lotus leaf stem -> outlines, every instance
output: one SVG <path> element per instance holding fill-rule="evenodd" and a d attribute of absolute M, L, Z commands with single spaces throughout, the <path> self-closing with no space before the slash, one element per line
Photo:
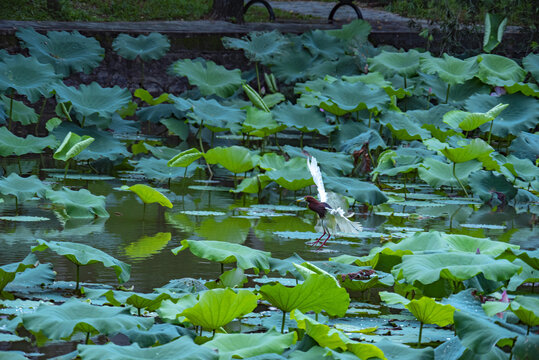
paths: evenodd
<path fill-rule="evenodd" d="M 257 81 L 258 91 L 259 95 L 261 92 L 261 88 L 259 72 L 258 63 L 259 62 L 255 62 L 255 68 Z"/>
<path fill-rule="evenodd" d="M 422 334 L 423 328 L 423 322 L 420 322 L 420 325 L 419 334 L 417 347 L 418 349 L 421 345 Z"/>
<path fill-rule="evenodd" d="M 530 327 L 532 326 L 528 325 L 527 327 L 527 331 L 526 335 L 528 336 L 530 332 Z"/>
<path fill-rule="evenodd" d="M 303 142 L 304 134 L 305 133 L 301 132 L 300 139 L 300 148 L 303 149 Z"/>
<path fill-rule="evenodd" d="M 221 276 L 224 272 L 224 263 L 220 263 L 221 269 Z"/>
<path fill-rule="evenodd" d="M 79 288 L 80 271 L 80 265 L 76 264 L 76 286 L 75 290 L 78 290 Z"/>
<path fill-rule="evenodd" d="M 12 128 L 12 124 L 13 106 L 13 91 L 14 93 L 13 89 L 10 96 L 10 102 L 9 119 L 9 123 L 8 128 L 11 132 Z"/>
<path fill-rule="evenodd" d="M 457 163 L 453 162 L 453 175 L 457 181 L 458 183 L 464 191 L 466 195 L 466 197 L 470 197 L 469 196 L 464 186 L 458 177 L 457 178 L 456 171 L 456 164 Z"/>
<path fill-rule="evenodd" d="M 86 335 L 85 344 L 89 344 L 90 334 L 90 332 L 87 332 Z"/>
<path fill-rule="evenodd" d="M 67 176 L 67 174 L 69 166 L 69 160 L 71 159 L 67 159 L 66 162 L 65 168 L 63 181 L 63 185 L 65 185 Z"/>
<path fill-rule="evenodd" d="M 407 87 L 407 77 L 405 76 L 403 76 L 404 84 L 404 89 L 408 88 Z"/>
<path fill-rule="evenodd" d="M 372 113 L 373 112 L 369 111 L 369 119 L 368 126 L 370 129 L 371 125 Z"/>
<path fill-rule="evenodd" d="M 39 115 L 36 125 L 35 130 L 35 136 L 38 136 L 38 132 L 39 124 L 43 114 L 46 104 L 48 99 L 45 97 L 42 104 Z"/>
<path fill-rule="evenodd" d="M 282 323 L 281 328 L 281 333 L 284 334 L 284 330 L 286 315 L 286 313 L 283 309 Z"/>
<path fill-rule="evenodd" d="M 488 135 L 487 143 L 490 145 L 491 141 L 491 137 L 493 125 L 494 119 L 492 120 L 491 121 L 490 127 Z"/>
<path fill-rule="evenodd" d="M 449 103 L 448 102 L 450 90 L 450 85 L 449 83 L 447 89 L 446 93 L 446 97 L 445 104 Z"/>

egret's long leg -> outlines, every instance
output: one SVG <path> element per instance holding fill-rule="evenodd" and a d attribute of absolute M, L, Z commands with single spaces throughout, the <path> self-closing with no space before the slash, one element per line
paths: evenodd
<path fill-rule="evenodd" d="M 322 224 L 325 234 L 327 231 L 327 237 L 322 244 L 318 249 L 320 249 L 324 246 L 331 236 L 329 229 L 327 229 L 324 219 L 322 220 Z"/>
<path fill-rule="evenodd" d="M 322 238 L 326 235 L 326 231 L 324 228 L 324 233 L 313 243 L 310 245 L 313 246 L 319 243 Z"/>

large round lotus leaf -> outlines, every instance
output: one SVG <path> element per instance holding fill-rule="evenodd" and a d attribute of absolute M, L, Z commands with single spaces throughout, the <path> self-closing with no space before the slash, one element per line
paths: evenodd
<path fill-rule="evenodd" d="M 70 261 L 77 265 L 82 266 L 96 263 L 100 263 L 104 266 L 113 268 L 115 270 L 119 283 L 123 283 L 129 280 L 130 276 L 131 266 L 115 258 L 100 250 L 84 244 L 69 242 L 45 241 L 46 240 L 37 239 L 38 244 L 32 248 L 32 252 L 49 249 L 60 255 L 65 256 Z"/>
<path fill-rule="evenodd" d="M 265 285 L 261 287 L 259 291 L 267 301 L 284 312 L 290 312 L 295 309 L 304 312 L 312 311 L 319 313 L 323 311 L 333 316 L 344 316 L 350 302 L 350 298 L 346 290 L 339 286 L 335 278 L 331 275 L 315 274 L 311 274 L 303 283 L 290 288 L 278 283 L 274 285 Z"/>
<path fill-rule="evenodd" d="M 398 294 L 386 292 L 380 292 L 380 299 L 389 304 L 402 303 L 422 324 L 435 324 L 443 327 L 453 323 L 453 315 L 456 309 L 451 304 L 444 305 L 427 296 L 423 296 L 418 300 L 416 299 L 410 300 Z"/>
<path fill-rule="evenodd" d="M 118 360 L 138 360 L 147 359 L 152 360 L 156 359 L 163 360 L 189 360 L 193 359 L 206 360 L 215 360 L 219 359 L 219 355 L 210 349 L 195 344 L 191 337 L 187 336 L 181 336 L 180 338 L 166 344 L 147 348 L 142 348 L 136 343 L 129 345 L 117 345 L 111 342 L 104 345 L 78 345 L 79 356 L 85 360 L 101 360 L 105 359 Z"/>
<path fill-rule="evenodd" d="M 394 342 L 385 337 L 376 343 L 376 346 L 383 351 L 385 356 L 389 359 L 412 360 L 431 360 L 435 358 L 434 348 L 430 347 L 421 349 L 413 348 L 403 344 Z"/>
<path fill-rule="evenodd" d="M 535 326 L 539 325 L 539 299 L 535 297 L 519 295 L 510 303 L 510 308 L 518 317 L 523 323 L 529 326 Z"/>
<path fill-rule="evenodd" d="M 208 164 L 220 164 L 228 170 L 234 173 L 242 173 L 251 170 L 256 165 L 257 159 L 256 157 L 252 156 L 250 150 L 244 147 L 238 146 L 233 146 L 229 147 L 216 147 L 209 150 L 204 154 L 204 156 Z"/>
<path fill-rule="evenodd" d="M 224 358 L 265 358 L 262 354 L 280 354 L 286 349 L 292 346 L 297 340 L 297 333 L 293 331 L 286 334 L 282 334 L 273 329 L 268 332 L 264 333 L 236 334 L 216 334 L 213 339 L 203 344 L 203 346 L 218 351 L 219 355 Z"/>
<path fill-rule="evenodd" d="M 329 135 L 336 127 L 327 123 L 324 115 L 315 107 L 307 108 L 287 102 L 279 105 L 272 110 L 272 112 L 276 121 L 289 127 L 293 127 L 303 132 L 317 132 L 323 135 Z"/>
<path fill-rule="evenodd" d="M 464 143 L 458 148 L 443 147 L 440 151 L 445 157 L 454 163 L 462 163 L 473 160 L 479 160 L 486 169 L 499 169 L 499 164 L 490 157 L 490 153 L 494 151 L 492 147 L 480 138 L 476 138 L 471 141 Z"/>
<path fill-rule="evenodd" d="M 246 290 L 239 290 L 236 292 L 231 289 L 212 289 L 201 294 L 198 303 L 192 307 L 186 309 L 179 315 L 187 317 L 188 321 L 197 326 L 201 326 L 206 329 L 213 330 L 224 326 L 236 318 L 241 317 L 253 311 L 257 305 L 257 296 L 250 291 Z"/>
<path fill-rule="evenodd" d="M 267 171 L 266 174 L 269 178 L 281 186 L 289 190 L 295 191 L 314 184 L 312 177 L 307 167 L 306 160 L 305 158 L 296 157 L 285 162 L 283 166 L 274 170 Z"/>
<path fill-rule="evenodd" d="M 460 186 L 453 174 L 453 166 L 454 165 L 439 161 L 433 158 L 427 158 L 423 160 L 422 166 L 418 170 L 419 177 L 433 188 L 438 188 L 441 186 L 459 187 Z M 455 167 L 455 173 L 458 178 L 464 185 L 468 184 L 468 177 L 475 171 L 482 169 L 482 164 L 478 161 L 474 160 L 456 164 Z"/>
<path fill-rule="evenodd" d="M 263 174 L 259 174 L 255 176 L 248 178 L 244 178 L 240 184 L 234 189 L 229 191 L 236 193 L 241 192 L 255 194 L 259 193 L 263 189 L 272 181 L 267 175 Z"/>
<path fill-rule="evenodd" d="M 180 119 L 184 117 L 184 113 L 174 104 L 164 103 L 139 108 L 136 112 L 137 119 L 140 121 L 147 121 L 151 122 L 156 123 L 165 119 L 169 118 L 173 118 Z M 189 109 L 191 106 L 189 103 Z"/>
<path fill-rule="evenodd" d="M 326 30 L 327 33 L 335 37 L 343 40 L 348 41 L 354 40 L 355 42 L 360 43 L 368 41 L 368 36 L 372 28 L 370 24 L 366 21 L 362 19 L 356 19 L 347 24 L 343 25 L 340 29 Z"/>
<path fill-rule="evenodd" d="M 44 185 L 38 177 L 34 175 L 25 178 L 21 177 L 15 173 L 11 173 L 8 177 L 4 177 L 0 179 L 0 193 L 4 195 L 14 195 L 20 203 L 34 196 L 44 197 L 45 193 L 50 187 Z"/>
<path fill-rule="evenodd" d="M 78 155 L 92 143 L 96 139 L 88 135 L 80 136 L 77 134 L 72 132 L 68 132 L 60 145 L 55 152 L 53 156 L 54 159 L 59 160 L 66 161 Z"/>
<path fill-rule="evenodd" d="M 16 34 L 17 37 L 24 41 L 24 46 L 28 48 L 31 55 L 35 57 L 42 63 L 47 63 L 52 64 L 58 74 L 64 76 L 68 76 L 70 72 L 81 72 L 89 73 L 93 68 L 97 67 L 104 57 L 104 50 L 96 39 L 92 37 L 86 37 L 75 31 L 70 33 L 66 32 L 49 31 L 46 36 L 38 33 L 34 30 L 30 28 L 22 28 Z"/>
<path fill-rule="evenodd" d="M 113 113 L 128 105 L 131 100 L 131 93 L 126 89 L 115 86 L 111 88 L 103 88 L 97 82 L 93 82 L 89 85 L 80 84 L 79 89 L 61 84 L 54 88 L 59 102 L 71 102 L 74 110 L 80 117 L 80 119 L 86 118 L 85 125 L 91 125 L 89 117 L 96 115 L 107 119 L 111 118 Z"/>
<path fill-rule="evenodd" d="M 37 137 L 29 135 L 25 138 L 19 137 L 10 132 L 7 127 L 0 127 L 0 156 L 21 155 L 31 153 L 41 153 L 43 149 L 47 147 L 52 148 L 57 144 L 56 140 L 53 136 L 41 137 Z"/>
<path fill-rule="evenodd" d="M 237 266 L 244 270 L 253 269 L 256 274 L 261 270 L 268 271 L 270 270 L 269 260 L 271 256 L 271 253 L 250 248 L 242 245 L 218 241 L 208 241 L 182 240 L 181 246 L 171 250 L 175 254 L 181 251 L 189 248 L 194 255 L 208 260 L 223 263 L 232 263 L 237 262 Z"/>
<path fill-rule="evenodd" d="M 319 106 L 325 110 L 330 112 L 338 116 L 344 115 L 350 112 L 358 111 L 362 109 L 366 109 L 378 112 L 390 103 L 390 98 L 384 90 L 376 86 L 365 84 L 361 82 L 351 83 L 339 80 L 334 82 L 326 84 L 322 93 L 316 96 L 320 99 Z"/>
<path fill-rule="evenodd" d="M 381 124 L 387 126 L 396 137 L 401 140 L 411 141 L 414 140 L 423 140 L 431 137 L 431 133 L 427 130 L 420 127 L 414 116 L 411 116 L 406 113 L 394 111 L 386 111 L 379 120 Z"/>
<path fill-rule="evenodd" d="M 12 100 L 8 97 L 4 95 L 0 95 L 1 102 L 5 110 L 9 112 L 10 110 L 12 113 L 12 120 L 20 123 L 24 125 L 34 124 L 38 122 L 39 116 L 34 109 L 25 105 L 22 101 Z M 0 119 L 1 117 L 8 118 L 1 115 L 0 115 Z"/>
<path fill-rule="evenodd" d="M 373 58 L 369 59 L 370 70 L 380 72 L 388 77 L 398 74 L 405 77 L 410 77 L 416 74 L 419 68 L 421 54 L 415 50 L 411 50 L 402 53 L 396 52 L 388 52 L 383 49 L 381 53 Z"/>
<path fill-rule="evenodd" d="M 107 335 L 121 332 L 123 330 L 135 327 L 150 328 L 153 323 L 153 319 L 149 318 L 135 317 L 130 315 L 129 309 L 123 308 L 94 306 L 87 303 L 72 299 L 61 305 L 50 305 L 44 304 L 39 306 L 35 312 L 23 315 L 22 319 L 23 325 L 26 329 L 36 334 L 40 333 L 50 339 L 58 340 L 63 339 L 69 339 L 74 334 L 79 332 L 86 333 L 93 335 L 102 334 Z"/>
<path fill-rule="evenodd" d="M 199 166 L 197 165 L 186 168 L 172 167 L 168 166 L 168 161 L 165 159 L 159 159 L 152 157 L 144 157 L 137 161 L 134 165 L 136 172 L 140 172 L 147 178 L 157 180 L 161 182 L 167 182 L 173 179 L 177 179 L 192 176 Z"/>
<path fill-rule="evenodd" d="M 58 76 L 54 72 L 54 68 L 49 64 L 43 64 L 37 61 L 36 57 L 27 57 L 17 54 L 17 55 L 5 57 L 0 64 L 0 90 L 14 89 L 19 95 L 26 95 L 30 102 L 36 102 L 42 95 L 48 97 L 53 83 L 57 81 Z"/>
<path fill-rule="evenodd" d="M 161 59 L 170 48 L 170 42 L 166 36 L 155 32 L 153 32 L 148 35 L 140 35 L 135 37 L 125 34 L 118 35 L 114 40 L 112 44 L 113 49 L 121 56 L 129 60 L 133 60 L 138 56 L 144 61 Z"/>
<path fill-rule="evenodd" d="M 508 81 L 515 82 L 519 82 L 523 81 L 526 75 L 526 71 L 524 70 L 513 60 L 503 56 L 491 54 L 484 54 L 479 56 L 479 68 L 477 76 L 482 82 L 493 86 L 497 86 L 501 83 Z"/>
<path fill-rule="evenodd" d="M 533 83 L 527 83 L 520 82 L 510 85 L 504 84 L 504 87 L 507 92 L 507 93 L 512 94 L 517 92 L 521 92 L 523 94 L 527 96 L 531 96 L 537 98 L 539 98 L 539 86 Z"/>
<path fill-rule="evenodd" d="M 246 116 L 245 111 L 234 107 L 223 105 L 213 99 L 201 98 L 195 101 L 190 101 L 193 107 L 192 112 L 188 114 L 189 118 L 193 119 L 196 124 L 203 124 L 213 131 L 220 131 L 229 130 L 233 133 L 238 133 L 241 129 L 241 123 L 245 120 Z"/>
<path fill-rule="evenodd" d="M 474 194 L 480 197 L 484 202 L 489 201 L 494 198 L 504 202 L 513 199 L 517 193 L 517 189 L 502 175 L 497 175 L 490 171 L 485 171 L 481 170 L 473 173 L 469 176 L 469 184 L 472 189 Z M 499 197 L 504 196 L 503 200 Z"/>
<path fill-rule="evenodd" d="M 531 73 L 534 78 L 538 81 L 539 81 L 539 54 L 530 53 L 530 54 L 523 58 L 522 61 L 525 70 Z"/>
<path fill-rule="evenodd" d="M 81 189 L 78 191 L 71 190 L 67 188 L 61 189 L 63 190 L 55 191 L 50 190 L 46 192 L 46 198 L 55 204 L 61 205 L 61 213 L 67 217 L 74 218 L 83 218 L 110 217 L 105 207 L 105 197 L 93 195 L 91 192 L 85 189 Z"/>
<path fill-rule="evenodd" d="M 519 334 L 498 325 L 492 320 L 483 317 L 477 316 L 477 314 L 464 311 L 457 311 L 454 313 L 455 331 L 463 345 L 468 349 L 478 355 L 486 355 L 492 352 L 495 345 L 502 339 L 513 339 Z"/>
<path fill-rule="evenodd" d="M 515 140 L 513 140 L 509 149 L 513 155 L 523 158 L 529 159 L 530 161 L 535 162 L 538 157 L 539 159 L 539 134 L 535 134 L 523 132 L 520 132 Z"/>
<path fill-rule="evenodd" d="M 521 131 L 529 131 L 535 127 L 539 120 L 539 100 L 518 93 L 496 97 L 483 94 L 479 94 L 471 96 L 466 102 L 466 107 L 467 111 L 481 113 L 486 112 L 492 108 L 499 104 L 510 104 L 494 121 L 492 128 L 492 134 L 501 137 L 506 137 L 510 134 L 516 135 Z M 480 129 L 485 132 L 489 130 L 490 124 L 485 124 Z"/>
<path fill-rule="evenodd" d="M 288 145 L 284 145 L 283 150 L 291 157 L 300 157 L 305 156 L 303 152 L 307 152 L 311 156 L 317 159 L 318 164 L 323 171 L 329 175 L 344 176 L 348 175 L 353 169 L 352 157 L 344 153 L 336 152 L 323 151 L 312 147 L 306 146 L 302 149 Z"/>
<path fill-rule="evenodd" d="M 317 76 L 318 78 L 320 73 L 330 74 L 335 72 L 335 65 L 330 61 L 322 61 L 317 63 L 310 53 L 299 44 L 296 44 L 292 46 L 288 46 L 281 56 L 277 57 L 272 60 L 275 64 L 271 66 L 271 70 L 277 78 L 287 84 L 290 84 L 296 82 L 301 79 L 309 79 L 316 71 L 320 71 Z"/>
<path fill-rule="evenodd" d="M 516 273 L 520 271 L 520 267 L 513 264 L 506 260 L 496 260 L 487 255 L 480 254 L 458 253 L 437 253 L 433 254 L 403 255 L 402 259 L 402 263 L 397 265 L 393 268 L 392 273 L 397 279 L 404 278 L 408 283 L 412 284 L 417 281 L 425 285 L 434 283 L 441 278 L 454 281 L 463 281 L 471 278 L 481 273 L 489 280 L 498 281 L 508 280 Z"/>
<path fill-rule="evenodd" d="M 153 203 L 157 203 L 168 208 L 172 208 L 173 206 L 169 199 L 159 191 L 147 185 L 143 184 L 136 184 L 126 188 L 133 192 L 146 204 Z"/>
<path fill-rule="evenodd" d="M 334 37 L 322 30 L 312 30 L 301 35 L 302 42 L 304 47 L 307 48 L 313 57 L 320 56 L 325 59 L 334 60 L 344 55 L 344 50 L 345 48 L 341 40 Z"/>
<path fill-rule="evenodd" d="M 241 73 L 240 69 L 228 70 L 222 66 L 218 65 L 212 61 L 208 61 L 201 59 L 197 59 L 194 61 L 190 59 L 179 60 L 172 64 L 171 69 L 171 73 L 181 76 L 186 76 L 190 84 L 198 87 L 203 96 L 215 94 L 223 98 L 231 97 L 242 84 Z"/>
<path fill-rule="evenodd" d="M 24 271 L 28 268 L 33 268 L 38 260 L 34 254 L 29 254 L 23 261 L 14 263 L 7 264 L 0 266 L 0 294 L 5 287 L 5 286 L 14 280 L 16 276 L 16 274 Z"/>
<path fill-rule="evenodd" d="M 478 64 L 477 57 L 473 57 L 463 60 L 456 58 L 444 53 L 442 58 L 427 56 L 420 58 L 421 70 L 422 71 L 428 74 L 437 74 L 445 82 L 450 85 L 461 84 L 468 80 L 472 79 L 476 74 L 478 70 Z"/>
<path fill-rule="evenodd" d="M 332 349 L 347 350 L 355 354 L 355 358 L 363 360 L 374 358 L 383 359 L 387 359 L 382 350 L 371 344 L 357 342 L 350 339 L 341 331 L 337 330 L 319 322 L 304 314 L 299 309 L 292 311 L 291 316 L 298 324 L 298 328 L 305 330 L 305 333 L 315 340 L 321 347 Z"/>
<path fill-rule="evenodd" d="M 261 110 L 250 105 L 247 109 L 247 115 L 245 120 L 242 125 L 242 131 L 252 136 L 265 137 L 286 129 L 286 125 L 279 124 L 273 119 L 272 113 Z"/>
<path fill-rule="evenodd" d="M 275 30 L 268 32 L 251 32 L 246 36 L 240 39 L 239 38 L 223 37 L 222 39 L 223 45 L 227 48 L 232 49 L 243 50 L 247 58 L 248 58 L 252 61 L 259 61 L 266 63 L 271 60 L 274 56 L 278 55 L 281 50 L 288 42 L 282 34 Z"/>
<path fill-rule="evenodd" d="M 508 104 L 499 104 L 494 107 L 488 111 L 483 113 L 473 113 L 457 110 L 447 112 L 443 117 L 443 121 L 448 124 L 455 129 L 459 128 L 465 131 L 471 131 L 490 121 L 493 121 L 506 107 L 507 109 Z"/>
<path fill-rule="evenodd" d="M 462 103 L 467 100 L 471 96 L 477 94 L 491 94 L 491 87 L 483 83 L 478 78 L 473 78 L 461 84 L 450 85 L 448 102 L 460 108 L 462 107 Z M 420 73 L 421 85 L 419 85 L 427 90 L 429 89 L 432 91 L 432 95 L 436 97 L 440 103 L 445 102 L 447 98 L 447 92 L 448 86 L 446 82 L 445 82 L 436 75 L 432 75 Z"/>
<path fill-rule="evenodd" d="M 331 190 L 342 195 L 351 197 L 356 201 L 363 204 L 367 203 L 371 205 L 377 205 L 386 202 L 388 199 L 384 193 L 373 184 L 358 180 L 360 179 L 345 177 L 331 177 L 329 176 L 325 178 L 325 183 L 326 189 Z"/>

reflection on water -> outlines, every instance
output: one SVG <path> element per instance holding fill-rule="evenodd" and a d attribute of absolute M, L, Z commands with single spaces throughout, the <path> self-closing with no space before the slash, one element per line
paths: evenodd
<path fill-rule="evenodd" d="M 78 242 L 93 246 L 132 265 L 131 279 L 125 286 L 134 286 L 135 291 L 147 291 L 165 284 L 172 279 L 186 277 L 213 279 L 220 274 L 220 265 L 196 257 L 186 250 L 173 255 L 171 249 L 178 247 L 183 239 L 217 240 L 241 244 L 257 249 L 271 252 L 274 258 L 286 258 L 296 253 L 306 260 L 324 260 L 344 253 L 356 256 L 364 255 L 383 241 L 406 236 L 418 230 L 434 230 L 459 233 L 515 243 L 526 249 L 535 249 L 539 243 L 539 235 L 534 231 L 532 214 L 508 208 L 499 213 L 486 206 L 461 204 L 455 201 L 435 203 L 431 200 L 384 205 L 373 212 L 359 215 L 356 219 L 363 224 L 365 230 L 358 239 L 338 237 L 329 241 L 329 246 L 324 251 L 316 251 L 307 244 L 319 235 L 315 232 L 316 216 L 311 212 L 295 206 L 295 197 L 282 197 L 281 207 L 257 206 L 255 197 L 244 197 L 224 191 L 208 191 L 173 183 L 171 189 L 163 190 L 175 206 L 169 210 L 154 204 L 147 205 L 145 211 L 134 193 L 115 190 L 120 183 L 98 181 L 76 183 L 80 186 L 87 186 L 92 193 L 106 196 L 106 203 L 110 218 L 90 220 L 66 220 L 56 217 L 45 202 L 38 200 L 25 201 L 20 208 L 19 215 L 47 217 L 48 221 L 30 222 L 0 221 L 0 265 L 21 260 L 26 256 L 37 239 Z M 42 262 L 52 262 L 60 280 L 73 280 L 75 268 L 73 264 L 48 250 L 37 255 Z M 81 274 L 82 281 L 93 281 L 116 285 L 115 272 L 98 265 L 85 266 Z M 15 203 L 8 199 L 0 207 L 0 216 L 15 216 Z"/>

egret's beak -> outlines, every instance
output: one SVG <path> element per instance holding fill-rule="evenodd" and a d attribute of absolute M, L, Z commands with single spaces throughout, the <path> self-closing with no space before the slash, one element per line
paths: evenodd
<path fill-rule="evenodd" d="M 296 201 L 296 203 L 305 202 L 306 202 L 304 198 L 302 196 L 300 199 L 299 197 Z"/>

